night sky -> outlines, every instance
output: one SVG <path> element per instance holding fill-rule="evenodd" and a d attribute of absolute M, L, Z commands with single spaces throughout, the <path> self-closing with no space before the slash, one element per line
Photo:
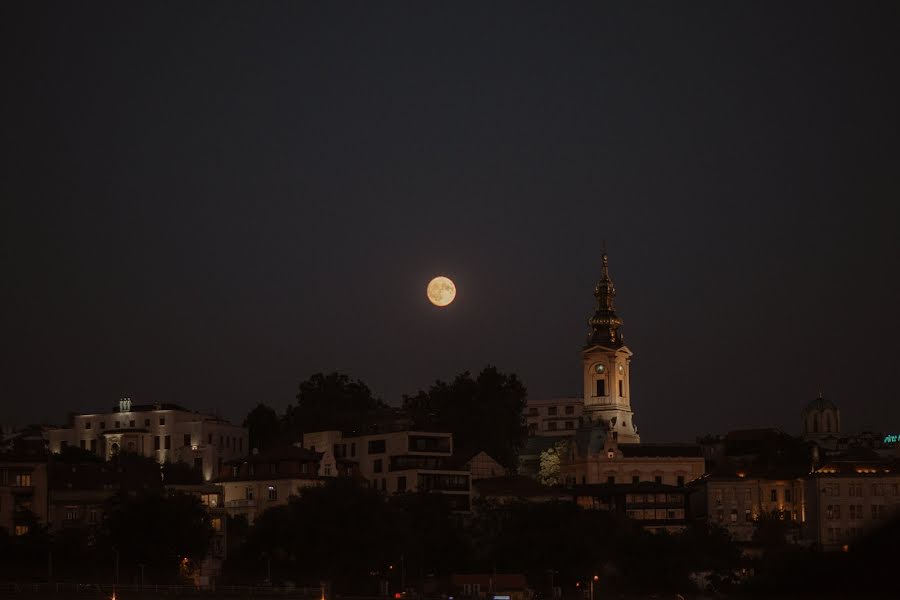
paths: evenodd
<path fill-rule="evenodd" d="M 259 401 L 281 409 L 293 400 L 298 382 L 316 371 L 340 370 L 362 379 L 390 404 L 436 380 L 491 364 L 520 375 L 532 398 L 581 394 L 581 356 L 605 239 L 626 341 L 632 350 L 632 403 L 644 441 L 688 440 L 705 433 L 768 425 L 799 433 L 799 411 L 821 389 L 840 406 L 846 430 L 900 431 L 897 373 L 900 356 L 900 3 L 545 3 L 501 2 L 71 2 L 51 5 L 30 0 L 2 3 L 3 147 L 0 212 L 2 291 L 1 423 L 64 422 L 67 412 L 111 407 L 121 395 L 139 402 L 176 402 L 238 420 Z M 447 310 L 428 305 L 424 285 L 438 273 L 454 278 L 460 294 Z"/>

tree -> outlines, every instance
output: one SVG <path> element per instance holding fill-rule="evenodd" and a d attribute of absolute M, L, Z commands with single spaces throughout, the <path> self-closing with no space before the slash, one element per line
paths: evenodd
<path fill-rule="evenodd" d="M 212 531 L 209 515 L 196 496 L 179 492 L 167 493 L 152 489 L 133 493 L 120 492 L 109 499 L 104 508 L 104 515 L 98 531 L 99 546 L 117 552 L 121 569 L 126 572 L 133 572 L 138 564 L 146 565 L 155 576 L 164 579 L 174 579 L 179 566 L 185 558 L 196 564 L 207 554 Z"/>
<path fill-rule="evenodd" d="M 545 450 L 540 454 L 539 473 L 539 477 L 542 484 L 551 486 L 560 484 L 560 468 L 561 460 L 567 451 L 568 445 L 566 441 L 560 441 L 552 447 Z"/>
<path fill-rule="evenodd" d="M 303 433 L 331 429 L 340 428 L 349 423 L 353 423 L 370 411 L 388 407 L 383 401 L 374 397 L 370 389 L 360 380 L 352 380 L 345 374 L 334 372 L 327 374 L 317 373 L 299 384 L 296 405 L 289 406 L 284 417 L 284 426 L 290 442 L 301 438 Z"/>
<path fill-rule="evenodd" d="M 343 479 L 330 479 L 321 487 L 303 487 L 298 497 L 292 497 L 287 504 L 268 509 L 257 518 L 239 554 L 231 560 L 231 568 L 242 572 L 253 580 L 261 580 L 269 570 L 274 581 L 295 580 L 300 577 L 303 583 L 315 585 L 324 577 L 342 591 L 363 591 L 370 594 L 376 592 L 375 583 L 370 574 L 386 566 L 386 562 L 399 555 L 400 544 L 395 534 L 398 530 L 397 513 L 389 509 L 383 495 L 375 489 L 363 487 L 354 481 Z"/>
<path fill-rule="evenodd" d="M 761 512 L 754 521 L 754 529 L 752 537 L 753 541 L 758 543 L 768 552 L 780 550 L 784 549 L 788 544 L 788 537 L 791 530 L 795 525 L 789 518 L 789 515 L 784 511 L 774 510 L 770 512 Z"/>
<path fill-rule="evenodd" d="M 256 407 L 249 412 L 243 422 L 243 426 L 247 428 L 249 433 L 249 447 L 260 449 L 276 446 L 282 441 L 283 427 L 282 421 L 274 409 L 263 403 L 258 403 Z"/>
<path fill-rule="evenodd" d="M 516 469 L 518 449 L 523 445 L 526 433 L 522 417 L 526 399 L 526 389 L 516 375 L 502 373 L 494 366 L 486 366 L 474 380 L 468 371 L 455 377 L 451 382 L 437 381 L 427 392 L 419 391 L 415 396 L 404 396 L 403 406 L 410 414 L 417 428 L 453 432 L 455 451 L 473 453 L 482 449 L 510 470 Z"/>

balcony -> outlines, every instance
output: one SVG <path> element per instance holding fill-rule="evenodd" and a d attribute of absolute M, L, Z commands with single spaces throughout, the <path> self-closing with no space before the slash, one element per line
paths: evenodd
<path fill-rule="evenodd" d="M 610 406 L 616 404 L 614 396 L 593 396 L 586 399 L 584 403 L 585 406 Z"/>
<path fill-rule="evenodd" d="M 225 503 L 226 508 L 251 508 L 256 507 L 257 501 L 254 499 L 238 499 L 234 500 L 230 500 Z"/>

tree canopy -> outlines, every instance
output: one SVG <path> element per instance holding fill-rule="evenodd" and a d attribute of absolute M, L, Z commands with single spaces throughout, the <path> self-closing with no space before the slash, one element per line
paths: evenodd
<path fill-rule="evenodd" d="M 506 374 L 491 366 L 486 366 L 474 379 L 468 371 L 458 375 L 451 382 L 437 381 L 426 391 L 419 391 L 415 396 L 404 396 L 403 406 L 413 419 L 415 426 L 421 429 L 451 432 L 454 436 L 455 453 L 471 453 L 483 450 L 509 469 L 516 469 L 518 449 L 523 445 L 526 435 L 523 417 L 527 393 L 525 387 L 515 374 Z"/>
<path fill-rule="evenodd" d="M 284 419 L 284 428 L 291 441 L 297 441 L 304 433 L 339 428 L 347 423 L 351 423 L 370 411 L 388 407 L 383 401 L 373 396 L 369 386 L 357 379 L 351 379 L 348 375 L 336 372 L 326 374 L 316 373 L 300 383 L 296 399 L 296 404 L 288 406 Z"/>

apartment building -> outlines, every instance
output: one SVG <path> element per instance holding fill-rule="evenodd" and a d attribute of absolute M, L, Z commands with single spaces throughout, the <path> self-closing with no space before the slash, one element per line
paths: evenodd
<path fill-rule="evenodd" d="M 215 483 L 222 488 L 224 505 L 230 516 L 244 515 L 251 524 L 268 508 L 287 504 L 291 496 L 296 496 L 304 487 L 321 485 L 322 481 L 319 475 L 322 453 L 295 446 L 288 446 L 252 453 L 248 457 L 226 463 Z M 336 466 L 332 475 L 353 475 L 352 466 L 342 463 Z"/>
<path fill-rule="evenodd" d="M 762 515 L 777 515 L 795 526 L 788 529 L 793 541 L 800 541 L 800 527 L 806 517 L 806 490 L 801 474 L 786 472 L 771 472 L 758 474 L 739 468 L 728 472 L 724 470 L 705 475 L 691 484 L 690 508 L 694 518 L 725 528 L 736 542 L 751 542 L 754 533 L 756 520 Z"/>
<path fill-rule="evenodd" d="M 348 435 L 338 431 L 321 431 L 303 435 L 303 448 L 322 453 L 319 475 L 326 477 L 337 471 L 340 460 L 351 461 L 357 465 L 359 475 L 370 486 L 388 493 L 397 493 L 423 491 L 445 494 L 455 510 L 468 511 L 470 507 L 470 476 L 469 471 L 452 467 L 453 445 L 451 433 L 411 431 L 394 431 L 361 435 Z"/>
<path fill-rule="evenodd" d="M 75 446 L 94 453 L 105 460 L 123 451 L 154 458 L 158 462 L 184 462 L 201 471 L 205 480 L 209 481 L 217 474 L 225 461 L 242 458 L 249 452 L 247 430 L 218 417 L 195 412 L 174 404 L 133 404 L 130 398 L 123 398 L 110 412 L 76 414 L 68 426 L 50 429 L 45 432 L 51 452 L 58 453 L 68 446 Z"/>
<path fill-rule="evenodd" d="M 39 454 L 12 451 L 0 453 L 0 526 L 12 535 L 24 535 L 28 533 L 34 516 L 39 523 L 46 524 L 48 505 L 48 482 L 46 457 Z"/>
<path fill-rule="evenodd" d="M 688 503 L 688 493 L 684 487 L 662 484 L 650 480 L 636 483 L 616 484 L 598 484 L 576 485 L 571 488 L 572 496 L 578 505 L 588 510 L 605 510 L 619 513 L 635 521 L 644 529 L 654 532 L 665 531 L 673 533 L 683 530 L 687 525 Z"/>
<path fill-rule="evenodd" d="M 583 422 L 583 413 L 584 399 L 580 398 L 558 398 L 535 400 L 528 400 L 525 410 L 525 420 L 529 436 L 567 436 L 574 435 L 575 431 Z"/>
<path fill-rule="evenodd" d="M 824 550 L 837 550 L 853 543 L 854 539 L 882 523 L 884 519 L 900 512 L 900 463 L 892 459 L 884 459 L 871 450 L 856 449 L 851 452 L 827 460 L 816 468 L 814 472 L 805 478 L 804 490 L 807 501 L 806 519 L 803 525 L 803 537 Z"/>

